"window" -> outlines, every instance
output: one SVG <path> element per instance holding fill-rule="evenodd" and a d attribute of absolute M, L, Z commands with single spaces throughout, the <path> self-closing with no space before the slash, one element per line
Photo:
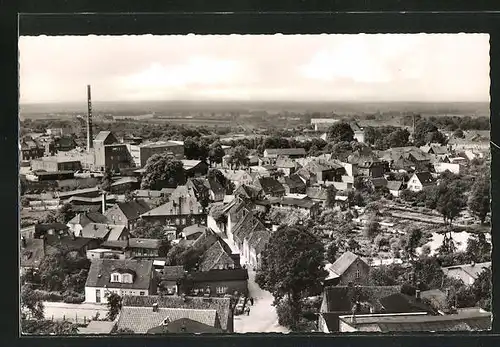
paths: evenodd
<path fill-rule="evenodd" d="M 145 294 L 145 292 L 144 291 L 140 291 L 140 296 L 144 296 Z"/>
<path fill-rule="evenodd" d="M 359 279 L 360 277 L 360 271 L 358 268 L 356 271 L 356 279 Z"/>
<path fill-rule="evenodd" d="M 121 221 L 122 219 L 122 217 L 120 216 L 118 216 L 118 220 Z"/>
<path fill-rule="evenodd" d="M 186 224 L 186 218 L 182 218 L 182 223 L 183 225 Z"/>
<path fill-rule="evenodd" d="M 176 225 L 180 225 L 180 219 L 178 218 L 176 218 L 175 223 Z"/>
<path fill-rule="evenodd" d="M 112 274 L 112 281 L 110 282 L 120 282 L 119 275 L 120 274 Z"/>
<path fill-rule="evenodd" d="M 132 275 L 130 274 L 125 274 L 123 275 L 122 276 L 122 282 L 125 283 L 130 283 L 134 282 L 132 280 Z"/>
<path fill-rule="evenodd" d="M 227 287 L 217 287 L 216 290 L 217 294 L 225 294 L 227 291 Z"/>

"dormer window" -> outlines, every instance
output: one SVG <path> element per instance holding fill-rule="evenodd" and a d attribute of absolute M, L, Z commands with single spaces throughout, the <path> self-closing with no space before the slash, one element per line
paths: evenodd
<path fill-rule="evenodd" d="M 111 278 L 110 282 L 115 283 L 133 283 L 133 275 L 130 273 L 123 271 L 116 271 L 111 274 Z"/>
<path fill-rule="evenodd" d="M 111 282 L 120 282 L 120 275 L 118 274 L 114 274 L 113 273 Z"/>

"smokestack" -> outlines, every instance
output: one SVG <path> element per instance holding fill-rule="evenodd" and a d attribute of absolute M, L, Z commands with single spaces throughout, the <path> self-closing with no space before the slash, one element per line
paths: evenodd
<path fill-rule="evenodd" d="M 87 84 L 88 109 L 87 124 L 87 151 L 90 152 L 90 149 L 93 148 L 93 142 L 92 121 L 92 113 L 91 92 L 91 86 Z"/>
<path fill-rule="evenodd" d="M 102 213 L 103 215 L 106 211 L 106 192 L 103 192 L 102 197 Z"/>

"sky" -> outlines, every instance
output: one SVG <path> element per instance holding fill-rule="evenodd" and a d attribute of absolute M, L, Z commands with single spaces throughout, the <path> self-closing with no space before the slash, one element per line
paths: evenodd
<path fill-rule="evenodd" d="M 145 36 L 41 36 L 19 37 L 20 103 L 67 102 L 79 102 L 86 99 L 86 85 L 92 85 L 92 101 L 137 101 L 186 100 L 219 101 L 382 101 L 419 101 L 424 102 L 489 101 L 489 34 L 391 34 L 321 35 L 192 35 Z"/>

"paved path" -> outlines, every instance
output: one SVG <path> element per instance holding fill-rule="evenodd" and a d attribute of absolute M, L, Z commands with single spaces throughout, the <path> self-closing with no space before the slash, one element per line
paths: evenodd
<path fill-rule="evenodd" d="M 234 331 L 237 333 L 242 333 L 259 332 L 263 333 L 282 332 L 288 332 L 288 330 L 278 324 L 278 319 L 275 308 L 272 304 L 274 299 L 271 293 L 261 289 L 255 282 L 255 272 L 249 270 L 249 278 L 248 282 L 249 296 L 254 298 L 254 305 L 250 307 L 250 313 L 248 317 L 245 313 L 234 317 Z"/>
<path fill-rule="evenodd" d="M 83 322 L 85 317 L 88 320 L 95 316 L 98 311 L 99 313 L 99 317 L 104 318 L 108 311 L 106 305 L 93 304 L 89 303 L 75 304 L 70 304 L 59 302 L 43 302 L 44 306 L 44 311 L 46 319 L 63 320 L 63 319 L 68 320 L 74 322 Z"/>

